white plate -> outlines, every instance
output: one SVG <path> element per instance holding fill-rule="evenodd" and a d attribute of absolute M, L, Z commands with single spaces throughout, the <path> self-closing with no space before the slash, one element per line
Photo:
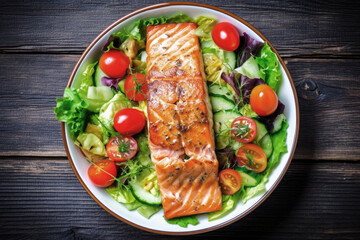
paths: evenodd
<path fill-rule="evenodd" d="M 122 220 L 132 225 L 148 231 L 166 234 L 191 234 L 209 231 L 225 226 L 241 218 L 256 208 L 275 188 L 285 173 L 289 165 L 296 146 L 299 122 L 299 118 L 297 98 L 291 78 L 281 58 L 278 56 L 282 67 L 283 81 L 278 95 L 280 100 L 285 104 L 285 114 L 289 124 L 287 140 L 288 149 L 288 153 L 283 155 L 279 164 L 272 172 L 266 185 L 267 192 L 253 198 L 245 204 L 239 203 L 233 211 L 221 219 L 209 222 L 207 219 L 207 214 L 202 214 L 197 216 L 200 222 L 197 226 L 189 225 L 186 229 L 175 225 L 168 224 L 163 217 L 163 211 L 160 211 L 149 219 L 145 218 L 135 211 L 129 211 L 121 204 L 117 202 L 102 188 L 98 188 L 91 183 L 88 177 L 87 170 L 90 165 L 71 138 L 68 129 L 62 125 L 64 142 L 68 157 L 75 173 L 87 192 L 105 209 L 113 215 Z M 76 87 L 79 82 L 77 78 L 78 74 L 82 72 L 87 64 L 96 60 L 100 57 L 102 48 L 111 34 L 116 32 L 130 25 L 136 20 L 152 17 L 165 16 L 170 16 L 180 12 L 184 13 L 194 18 L 201 15 L 215 18 L 220 22 L 226 21 L 231 23 L 238 29 L 240 33 L 245 32 L 253 38 L 262 42 L 267 41 L 257 30 L 243 20 L 236 16 L 221 9 L 206 5 L 201 4 L 189 3 L 173 4 L 175 3 L 165 3 L 144 8 L 134 12 L 120 19 L 110 26 L 93 41 L 83 54 L 74 69 L 69 79 L 68 86 Z"/>

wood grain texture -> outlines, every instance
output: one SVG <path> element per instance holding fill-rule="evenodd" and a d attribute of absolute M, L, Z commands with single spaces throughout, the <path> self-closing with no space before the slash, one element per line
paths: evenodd
<path fill-rule="evenodd" d="M 82 187 L 76 178 L 67 160 L 60 158 L 3 158 L 0 162 L 1 173 L 0 178 L 0 239 L 126 239 L 161 239 L 188 239 L 191 237 L 172 237 L 155 235 L 135 228 L 116 219 L 95 203 Z M 266 201 L 252 213 L 245 218 L 229 226 L 217 231 L 192 237 L 192 239 L 203 239 L 211 237 L 230 237 L 235 235 L 245 239 L 348 239 L 355 238 L 360 232 L 360 206 L 358 202 L 360 195 L 360 164 L 351 163 L 295 161 L 291 165 L 285 177 L 278 187 Z"/>
<path fill-rule="evenodd" d="M 52 109 L 56 105 L 55 98 L 61 97 L 72 69 L 79 57 L 78 55 L 35 54 L 1 54 L 0 58 L 2 74 L 0 76 L 0 104 L 1 120 L 0 130 L 2 137 L 0 141 L 0 156 L 65 156 L 60 129 L 60 125 L 56 120 Z M 296 86 L 299 99 L 301 120 L 299 142 L 295 156 L 298 159 L 360 160 L 360 120 L 359 116 L 360 108 L 360 81 L 356 80 L 360 71 L 360 60 L 352 59 L 343 60 L 337 59 L 314 59 L 290 58 L 285 60 Z M 22 70 L 18 72 L 18 65 Z"/>
<path fill-rule="evenodd" d="M 315 56 L 323 58 L 360 58 L 360 34 L 359 4 L 355 1 L 280 1 L 272 0 L 268 1 L 254 0 L 239 1 L 235 0 L 209 0 L 207 1 L 197 1 L 220 7 L 233 13 L 246 20 L 264 34 L 280 53 L 283 57 L 311 57 Z M 0 42 L 0 51 L 8 53 L 28 52 L 49 53 L 81 53 L 85 48 L 99 33 L 116 20 L 136 9 L 160 2 L 153 0 L 129 1 L 112 1 L 105 3 L 101 1 L 74 1 L 70 0 L 56 1 L 20 1 L 6 0 L 1 2 L 0 28 L 2 35 Z"/>

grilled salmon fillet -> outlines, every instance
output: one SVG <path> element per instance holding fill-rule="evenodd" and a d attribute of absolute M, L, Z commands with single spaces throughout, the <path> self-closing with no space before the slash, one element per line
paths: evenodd
<path fill-rule="evenodd" d="M 151 26 L 147 27 L 147 41 L 146 50 L 148 55 L 147 62 L 148 95 L 147 93 L 148 111 L 149 143 L 152 161 L 155 166 L 165 215 L 167 219 L 183 216 L 221 210 L 222 201 L 220 188 L 218 182 L 218 162 L 215 156 L 212 113 L 207 92 L 207 88 L 198 38 L 195 34 L 196 24 L 192 23 L 179 23 Z"/>

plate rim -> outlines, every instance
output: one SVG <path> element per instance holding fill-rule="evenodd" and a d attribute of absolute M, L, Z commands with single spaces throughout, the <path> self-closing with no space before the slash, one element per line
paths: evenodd
<path fill-rule="evenodd" d="M 245 211 L 232 219 L 218 224 L 214 226 L 192 231 L 165 231 L 152 229 L 142 226 L 123 218 L 105 206 L 88 188 L 80 176 L 73 162 L 69 149 L 65 132 L 65 123 L 61 121 L 61 128 L 63 141 L 66 153 L 71 166 L 77 178 L 85 190 L 92 198 L 96 202 L 109 213 L 118 219 L 130 225 L 143 230 L 154 233 L 168 235 L 190 235 L 203 233 L 213 231 L 231 224 L 239 220 L 247 215 L 254 210 L 266 200 L 278 185 L 286 173 L 291 162 L 296 148 L 299 131 L 299 105 L 296 90 L 290 74 L 283 60 L 270 42 L 254 27 L 246 21 L 236 15 L 221 8 L 206 4 L 191 2 L 165 2 L 144 7 L 134 11 L 122 17 L 114 22 L 98 35 L 89 45 L 82 54 L 76 64 L 68 80 L 66 87 L 70 87 L 74 79 L 76 73 L 80 65 L 85 57 L 97 42 L 107 33 L 120 23 L 140 13 L 159 8 L 182 5 L 200 7 L 206 8 L 220 12 L 229 16 L 239 21 L 248 27 L 253 31 L 267 43 L 275 53 L 289 80 L 293 92 L 296 109 L 296 126 L 292 149 L 286 164 L 279 177 L 275 182 L 260 199 Z"/>

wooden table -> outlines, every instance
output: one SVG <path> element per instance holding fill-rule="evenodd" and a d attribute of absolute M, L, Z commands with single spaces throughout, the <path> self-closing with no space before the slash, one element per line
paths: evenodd
<path fill-rule="evenodd" d="M 175 239 L 175 237 L 159 236 L 135 228 L 116 219 L 95 203 L 82 187 L 72 171 L 64 150 L 59 123 L 54 118 L 53 109 L 56 97 L 61 97 L 69 75 L 79 57 L 89 43 L 107 26 L 122 16 L 138 8 L 153 4 L 155 0 L 131 1 L 81 1 L 64 0 L 55 2 L 37 1 L 21 2 L 6 0 L 1 2 L 0 30 L 0 123 L 0 239 Z M 284 59 L 295 83 L 299 99 L 301 122 L 299 140 L 293 162 L 281 183 L 268 199 L 258 208 L 245 218 L 227 227 L 213 232 L 194 236 L 195 240 L 213 237 L 234 237 L 244 239 L 359 239 L 360 227 L 360 63 L 360 7 L 353 1 L 309 1 L 209 0 L 205 3 L 223 8 L 245 19 L 267 37 Z"/>

